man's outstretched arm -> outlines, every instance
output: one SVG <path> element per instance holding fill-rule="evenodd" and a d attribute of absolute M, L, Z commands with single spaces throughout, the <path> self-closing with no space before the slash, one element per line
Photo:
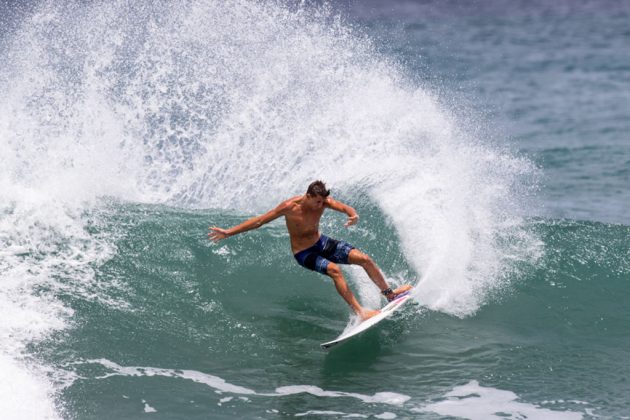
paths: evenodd
<path fill-rule="evenodd" d="M 258 228 L 265 224 L 270 222 L 285 214 L 289 204 L 288 201 L 282 203 L 272 210 L 262 215 L 254 217 L 240 224 L 229 229 L 223 229 L 215 226 L 209 227 L 210 232 L 208 234 L 209 239 L 215 242 L 217 242 L 228 237 L 244 232 Z"/>
<path fill-rule="evenodd" d="M 358 223 L 359 217 L 355 209 L 339 201 L 335 200 L 330 197 L 326 199 L 325 205 L 326 207 L 339 212 L 345 213 L 348 217 L 348 219 L 344 226 L 347 227 Z"/>

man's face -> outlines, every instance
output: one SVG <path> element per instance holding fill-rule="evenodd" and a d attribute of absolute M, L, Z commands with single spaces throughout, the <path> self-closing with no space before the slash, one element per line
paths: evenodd
<path fill-rule="evenodd" d="M 321 196 L 317 195 L 311 196 L 310 194 L 306 194 L 306 199 L 307 207 L 313 210 L 319 210 L 323 208 L 325 202 L 325 198 Z"/>

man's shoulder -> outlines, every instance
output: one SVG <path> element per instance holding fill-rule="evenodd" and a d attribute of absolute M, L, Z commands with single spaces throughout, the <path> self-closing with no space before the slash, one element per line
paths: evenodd
<path fill-rule="evenodd" d="M 328 208 L 333 208 L 338 205 L 343 203 L 339 201 L 330 196 L 328 196 L 324 202 L 324 206 Z"/>
<path fill-rule="evenodd" d="M 287 211 L 292 209 L 299 205 L 302 198 L 302 196 L 295 196 L 286 200 L 279 204 L 279 208 L 284 211 Z"/>
<path fill-rule="evenodd" d="M 296 205 L 300 204 L 303 198 L 303 196 L 302 195 L 299 195 L 292 197 L 284 201 L 284 203 L 291 205 Z"/>

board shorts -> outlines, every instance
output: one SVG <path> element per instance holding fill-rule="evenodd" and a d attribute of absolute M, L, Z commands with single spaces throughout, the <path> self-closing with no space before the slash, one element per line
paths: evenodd
<path fill-rule="evenodd" d="M 344 241 L 340 241 L 321 235 L 318 241 L 312 246 L 295 254 L 293 254 L 299 265 L 311 270 L 316 271 L 322 274 L 327 274 L 327 268 L 330 262 L 342 264 L 348 264 L 349 253 L 355 247 Z"/>

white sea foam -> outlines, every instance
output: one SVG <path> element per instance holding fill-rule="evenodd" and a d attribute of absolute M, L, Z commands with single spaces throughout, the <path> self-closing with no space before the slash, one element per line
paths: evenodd
<path fill-rule="evenodd" d="M 507 417 L 514 418 L 538 419 L 543 420 L 549 419 L 558 420 L 574 420 L 583 418 L 581 413 L 569 411 L 557 411 L 539 407 L 533 404 L 518 401 L 519 397 L 514 392 L 480 386 L 478 382 L 474 380 L 465 385 L 456 387 L 445 395 L 445 399 L 414 410 L 420 412 L 433 412 L 445 416 L 451 416 L 474 420 L 499 420 Z"/>
<path fill-rule="evenodd" d="M 0 233 L 2 286 L 0 290 L 1 339 L 0 354 L 17 367 L 27 342 L 39 340 L 66 326 L 73 312 L 54 297 L 59 291 L 109 304 L 106 285 L 95 283 L 93 268 L 115 253 L 114 239 L 88 233 L 85 216 L 103 197 L 187 206 L 237 210 L 247 214 L 264 211 L 289 195 L 301 193 L 309 181 L 321 177 L 355 204 L 371 200 L 392 221 L 409 264 L 422 277 L 415 291 L 430 308 L 461 316 L 473 314 L 493 291 L 501 288 L 514 263 L 536 256 L 538 242 L 522 228 L 520 206 L 533 169 L 529 162 L 468 135 L 468 130 L 429 91 L 409 82 L 397 64 L 379 54 L 366 36 L 325 8 L 285 7 L 274 3 L 242 0 L 231 2 L 180 1 L 147 3 L 119 1 L 91 3 L 43 2 L 16 32 L 2 38 L 0 78 L 0 153 Z"/>
<path fill-rule="evenodd" d="M 296 413 L 293 417 L 314 416 L 333 416 L 336 418 L 344 417 L 342 418 L 368 418 L 368 415 L 354 414 L 348 414 L 343 412 L 327 410 L 310 410 L 303 413 Z"/>
<path fill-rule="evenodd" d="M 35 368 L 27 366 L 11 357 L 0 354 L 0 397 L 0 408 L 1 418 L 9 420 L 36 419 L 59 419 L 60 417 L 53 402 L 54 390 L 45 378 L 43 372 L 38 372 Z"/>
<path fill-rule="evenodd" d="M 142 402 L 144 405 L 144 412 L 147 413 L 153 413 L 157 412 L 157 410 L 149 405 L 145 400 L 142 400 Z"/>
<path fill-rule="evenodd" d="M 82 218 L 75 210 L 54 203 L 54 197 L 49 197 L 52 202 L 28 196 L 28 191 L 21 197 L 9 189 L 0 189 L 0 201 L 9 205 L 0 209 L 0 245 L 7 245 L 0 261 L 0 369 L 3 379 L 12 385 L 0 393 L 0 407 L 4 418 L 55 418 L 53 381 L 60 384 L 65 380 L 62 373 L 58 378 L 45 367 L 34 365 L 32 359 L 25 354 L 26 344 L 47 338 L 51 332 L 65 328 L 74 312 L 55 297 L 58 292 L 88 300 L 101 299 L 107 303 L 114 303 L 103 291 L 109 287 L 95 282 L 92 265 L 106 258 L 112 251 L 111 247 L 101 239 L 92 237 L 84 230 Z M 40 415 L 34 414 L 40 409 Z"/>
<path fill-rule="evenodd" d="M 337 398 L 353 398 L 368 403 L 374 403 L 394 405 L 402 405 L 411 398 L 402 394 L 391 392 L 379 392 L 372 395 L 366 395 L 357 393 L 337 391 L 328 391 L 312 385 L 294 385 L 279 387 L 272 393 L 259 392 L 242 386 L 232 384 L 217 376 L 192 370 L 182 370 L 147 367 L 133 367 L 121 366 L 106 359 L 85 360 L 85 363 L 100 364 L 111 371 L 100 378 L 106 378 L 114 376 L 160 376 L 187 379 L 207 386 L 217 391 L 245 395 L 254 395 L 276 397 L 305 393 L 320 397 Z"/>

